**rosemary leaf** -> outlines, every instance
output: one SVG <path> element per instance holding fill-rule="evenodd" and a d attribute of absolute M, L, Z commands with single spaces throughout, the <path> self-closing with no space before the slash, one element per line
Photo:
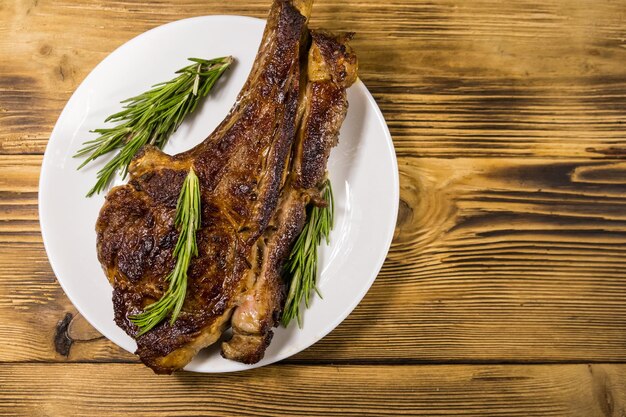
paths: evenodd
<path fill-rule="evenodd" d="M 125 177 L 130 162 L 139 149 L 148 143 L 162 149 L 171 135 L 176 131 L 186 116 L 194 111 L 201 99 L 207 95 L 216 82 L 232 62 L 232 56 L 208 60 L 196 58 L 188 58 L 193 63 L 175 72 L 177 76 L 172 80 L 153 85 L 152 89 L 136 96 L 122 101 L 124 105 L 122 110 L 108 117 L 105 122 L 120 123 L 110 128 L 95 129 L 91 132 L 101 135 L 94 139 L 84 142 L 82 147 L 73 157 L 87 157 L 78 167 L 79 169 L 102 156 L 116 150 L 120 151 L 97 173 L 97 182 L 87 195 L 89 197 L 104 190 L 118 171 Z"/>
<path fill-rule="evenodd" d="M 196 240 L 196 232 L 199 228 L 201 212 L 200 201 L 200 187 L 198 178 L 192 168 L 191 168 L 182 186 L 177 203 L 175 223 L 180 232 L 173 255 L 176 259 L 176 264 L 173 271 L 165 278 L 169 283 L 168 289 L 159 300 L 147 306 L 142 313 L 130 317 L 131 321 L 139 327 L 138 337 L 149 331 L 171 314 L 170 324 L 174 323 L 181 311 L 186 294 L 187 284 L 187 271 L 192 258 L 198 255 L 198 250 Z"/>
<path fill-rule="evenodd" d="M 301 305 L 303 300 L 306 307 L 310 307 L 311 295 L 313 289 L 321 298 L 321 294 L 317 286 L 318 248 L 323 239 L 328 245 L 330 241 L 330 233 L 334 224 L 334 199 L 330 181 L 328 178 L 323 184 L 321 189 L 322 195 L 327 204 L 325 207 L 311 206 L 308 210 L 306 222 L 301 233 L 293 246 L 285 267 L 286 276 L 290 279 L 288 293 L 281 319 L 282 325 L 286 327 L 292 319 L 297 318 L 298 324 L 302 328 L 302 318 Z"/>

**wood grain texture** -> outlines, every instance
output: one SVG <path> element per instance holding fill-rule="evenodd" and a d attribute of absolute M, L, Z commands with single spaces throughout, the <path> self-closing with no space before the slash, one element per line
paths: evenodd
<path fill-rule="evenodd" d="M 626 135 L 622 126 L 626 118 L 626 42 L 624 36 L 625 7 L 621 1 L 573 1 L 563 0 L 502 2 L 490 0 L 421 2 L 417 1 L 345 1 L 339 2 L 317 0 L 311 25 L 338 30 L 353 30 L 359 34 L 353 43 L 360 59 L 360 76 L 371 89 L 389 123 L 399 156 L 417 154 L 432 157 L 476 156 L 619 157 L 626 155 Z M 73 90 L 101 59 L 127 40 L 155 26 L 186 17 L 210 14 L 239 14 L 264 17 L 268 0 L 221 2 L 191 1 L 166 2 L 49 0 L 33 1 L 10 1 L 0 12 L 5 25 L 0 28 L 0 55 L 13 58 L 0 61 L 0 123 L 9 128 L 0 130 L 0 153 L 42 153 L 55 120 Z"/>
<path fill-rule="evenodd" d="M 390 127 L 398 157 L 401 184 L 400 207 L 394 242 L 382 271 L 362 303 L 336 330 L 307 350 L 273 367 L 229 375 L 181 374 L 157 378 L 125 352 L 101 336 L 76 311 L 56 281 L 44 251 L 38 223 L 37 192 L 41 159 L 53 126 L 68 98 L 97 63 L 132 37 L 164 23 L 197 15 L 232 14 L 265 17 L 270 0 L 203 1 L 65 0 L 0 0 L 0 341 L 0 415 L 61 416 L 84 415 L 369 415 L 626 416 L 626 65 L 626 3 L 622 0 L 555 0 L 433 0 L 316 0 L 312 26 L 358 32 L 354 44 L 360 60 L 360 76 L 373 94 Z"/>
<path fill-rule="evenodd" d="M 379 277 L 359 307 L 329 336 L 291 360 L 303 362 L 380 361 L 429 362 L 545 362 L 626 361 L 626 256 L 626 163 L 612 161 L 521 159 L 464 158 L 441 159 L 401 157 L 400 161 L 401 205 L 394 243 Z M 0 191 L 4 197 L 0 205 L 0 301 L 0 316 L 7 318 L 0 325 L 0 339 L 6 338 L 22 348 L 0 351 L 0 361 L 106 360 L 127 361 L 135 359 L 102 338 L 73 345 L 64 356 L 60 356 L 53 343 L 57 325 L 69 313 L 75 312 L 57 284 L 45 256 L 38 231 L 36 199 L 37 172 L 41 156 L 6 155 L 0 163 L 5 180 L 0 182 Z"/>
<path fill-rule="evenodd" d="M 0 367 L 0 413 L 4 416 L 92 416 L 98 414 L 109 416 L 136 416 L 157 415 L 180 416 L 222 416 L 226 415 L 251 416 L 393 416 L 404 415 L 423 416 L 446 415 L 452 416 L 589 417 L 623 416 L 626 412 L 626 367 L 622 365 L 501 366 L 446 365 L 442 366 L 275 366 L 230 375 L 218 374 L 209 376 L 190 373 L 179 374 L 169 377 L 156 376 L 141 365 L 47 364 L 13 364 Z"/>

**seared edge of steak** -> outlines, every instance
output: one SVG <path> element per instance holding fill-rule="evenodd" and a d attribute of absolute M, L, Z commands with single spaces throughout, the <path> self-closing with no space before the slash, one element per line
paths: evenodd
<path fill-rule="evenodd" d="M 282 197 L 282 201 L 275 219 L 275 228 L 271 227 L 260 240 L 259 245 L 262 249 L 262 259 L 261 268 L 253 288 L 242 296 L 241 303 L 232 316 L 231 323 L 233 331 L 233 336 L 229 341 L 222 343 L 222 355 L 226 358 L 249 364 L 255 363 L 262 359 L 273 333 L 271 329 L 278 323 L 281 308 L 285 295 L 285 287 L 282 276 L 284 262 L 287 258 L 293 243 L 302 229 L 306 218 L 305 208 L 306 204 L 301 193 L 290 186 L 288 191 Z"/>
<path fill-rule="evenodd" d="M 262 249 L 261 270 L 252 289 L 245 293 L 231 320 L 233 337 L 222 345 L 222 355 L 227 358 L 250 364 L 261 360 L 272 337 L 272 328 L 278 324 L 285 297 L 285 284 L 282 278 L 284 265 L 292 246 L 302 229 L 306 219 L 306 207 L 310 200 L 319 200 L 318 187 L 325 177 L 326 166 L 331 148 L 336 145 L 339 131 L 347 112 L 346 88 L 350 86 L 356 78 L 357 61 L 354 53 L 347 43 L 352 37 L 352 33 L 335 35 L 324 32 L 313 32 L 308 58 L 308 81 L 300 112 L 303 116 L 292 154 L 292 172 L 281 194 L 281 203 L 271 224 L 258 244 Z"/>
<path fill-rule="evenodd" d="M 308 82 L 306 95 L 308 103 L 295 145 L 292 170 L 296 187 L 303 189 L 313 189 L 321 182 L 325 174 L 327 161 L 332 147 L 336 145 L 340 128 L 346 115 L 348 107 L 346 88 L 353 84 L 357 77 L 357 58 L 348 43 L 353 37 L 352 33 L 339 34 L 335 35 L 327 32 L 312 31 L 312 44 L 309 51 Z"/>

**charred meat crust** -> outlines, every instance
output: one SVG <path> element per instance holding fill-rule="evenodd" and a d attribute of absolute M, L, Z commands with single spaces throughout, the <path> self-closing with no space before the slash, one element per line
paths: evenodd
<path fill-rule="evenodd" d="M 349 41 L 354 37 L 354 33 L 350 32 L 336 34 L 324 31 L 311 31 L 312 43 L 309 58 L 310 63 L 309 68 L 309 79 L 313 81 L 317 81 L 330 79 L 338 85 L 347 88 L 355 82 L 358 75 L 358 62 L 355 54 L 349 45 Z"/>
<path fill-rule="evenodd" d="M 320 82 L 311 82 L 307 89 L 310 105 L 307 112 L 300 132 L 302 136 L 296 148 L 297 153 L 293 169 L 295 177 L 296 186 L 303 189 L 311 189 L 315 187 L 324 179 L 327 163 L 331 148 L 336 144 L 341 124 L 345 117 L 348 108 L 345 89 L 332 82 L 324 81 Z"/>
<path fill-rule="evenodd" d="M 324 178 L 327 163 L 331 148 L 336 145 L 339 131 L 347 112 L 348 104 L 346 96 L 346 90 L 356 79 L 358 66 L 356 56 L 347 43 L 353 37 L 352 33 L 335 35 L 325 32 L 313 31 L 308 60 L 308 81 L 306 96 L 308 103 L 298 135 L 294 151 L 294 161 L 292 169 L 296 186 L 302 189 L 314 189 Z"/>

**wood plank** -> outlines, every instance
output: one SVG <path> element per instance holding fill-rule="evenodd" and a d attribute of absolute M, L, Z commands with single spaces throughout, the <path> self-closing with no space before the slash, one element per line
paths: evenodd
<path fill-rule="evenodd" d="M 626 153 L 626 135 L 623 128 L 626 117 L 626 53 L 622 32 L 626 11 L 620 2 L 606 1 L 528 0 L 509 3 L 490 0 L 428 2 L 360 0 L 337 2 L 317 0 L 311 25 L 337 30 L 354 30 L 359 34 L 353 43 L 359 55 L 361 77 L 373 92 L 387 119 L 399 154 L 438 157 L 474 156 L 622 158 Z M 193 0 L 161 3 L 129 1 L 60 0 L 35 2 L 23 0 L 0 7 L 0 51 L 0 55 L 13 58 L 0 63 L 0 153 L 42 153 L 55 120 L 71 93 L 99 61 L 124 42 L 152 27 L 186 17 L 210 14 L 239 14 L 264 17 L 270 0 L 243 1 L 222 3 Z"/>
<path fill-rule="evenodd" d="M 0 413 L 4 416 L 136 416 L 157 415 L 180 416 L 236 415 L 257 416 L 347 416 L 447 415 L 470 416 L 552 416 L 593 417 L 622 416 L 626 411 L 626 365 L 478 366 L 456 365 L 440 366 L 274 366 L 239 373 L 206 375 L 190 373 L 180 373 L 173 376 L 156 376 L 141 365 L 51 364 L 11 364 L 0 367 Z"/>
<path fill-rule="evenodd" d="M 400 157 L 401 201 L 395 240 L 382 272 L 363 302 L 342 325 L 316 345 L 293 358 L 294 362 L 382 361 L 437 362 L 454 361 L 510 362 L 547 361 L 626 361 L 626 259 L 626 163 L 574 160 L 551 162 L 544 159 L 437 159 Z M 39 156 L 12 156 L 0 158 L 0 308 L 0 315 L 6 318 L 0 325 L 0 340 L 11 340 L 16 348 L 0 350 L 0 361 L 49 360 L 135 360 L 102 338 L 73 345 L 67 357 L 59 354 L 53 342 L 58 325 L 73 308 L 62 293 L 47 262 L 38 232 L 36 190 Z"/>
<path fill-rule="evenodd" d="M 626 284 L 624 254 L 626 239 L 624 216 L 625 165 L 584 162 L 547 163 L 541 160 L 497 160 L 459 159 L 451 160 L 402 158 L 400 162 L 401 184 L 401 204 L 395 240 L 385 266 L 371 291 L 350 318 L 313 350 L 305 352 L 300 357 L 312 358 L 327 355 L 347 357 L 366 357 L 374 352 L 382 358 L 409 357 L 415 360 L 527 360 L 536 361 L 600 359 L 609 353 L 605 350 L 615 343 L 615 361 L 625 357 L 618 353 L 626 344 Z M 359 343 L 339 342 L 344 338 L 358 338 Z"/>
<path fill-rule="evenodd" d="M 21 242 L 41 242 L 38 216 L 38 202 L 37 197 L 40 167 L 42 159 L 41 155 L 5 155 L 0 158 L 0 242 Z"/>

